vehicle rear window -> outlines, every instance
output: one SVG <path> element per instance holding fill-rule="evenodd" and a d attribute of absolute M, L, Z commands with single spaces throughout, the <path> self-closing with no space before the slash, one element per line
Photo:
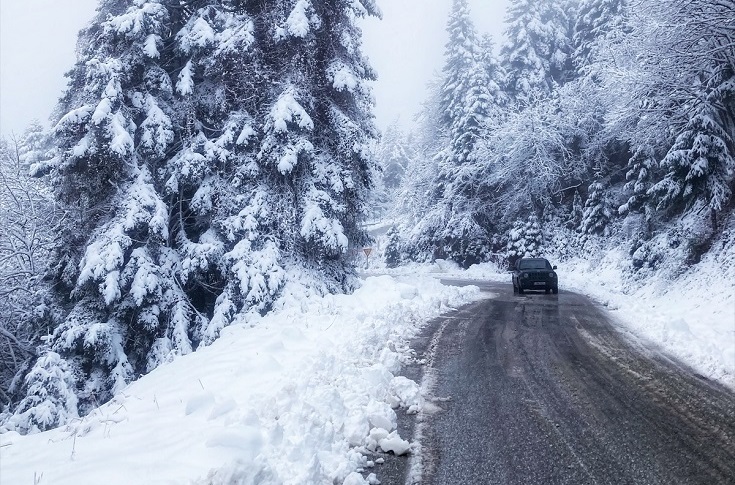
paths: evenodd
<path fill-rule="evenodd" d="M 546 260 L 540 259 L 537 260 L 533 259 L 527 260 L 521 260 L 519 268 L 526 270 L 539 269 L 551 269 L 550 264 Z"/>

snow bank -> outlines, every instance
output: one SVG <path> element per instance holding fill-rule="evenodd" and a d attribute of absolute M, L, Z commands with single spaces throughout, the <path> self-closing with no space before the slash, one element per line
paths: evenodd
<path fill-rule="evenodd" d="M 599 259 L 592 261 L 576 258 L 559 265 L 560 285 L 589 295 L 601 302 L 634 334 L 658 344 L 661 348 L 689 365 L 705 377 L 716 380 L 735 389 L 735 263 L 710 253 L 698 264 L 682 275 L 671 275 L 666 272 L 655 273 L 635 286 L 623 276 L 625 265 L 629 257 L 625 251 L 617 249 L 603 254 Z"/>
<path fill-rule="evenodd" d="M 223 330 L 221 338 L 209 346 L 161 367 L 125 388 L 115 399 L 72 425 L 40 434 L 21 436 L 13 432 L 1 435 L 2 483 L 73 484 L 83 483 L 128 484 L 234 484 L 377 483 L 372 453 L 381 450 L 402 454 L 410 451 L 410 443 L 397 434 L 395 408 L 402 406 L 416 413 L 423 403 L 416 383 L 395 375 L 409 355 L 407 342 L 429 318 L 479 297 L 478 289 L 444 287 L 429 276 L 413 276 L 408 284 L 389 276 L 369 277 L 355 294 L 313 298 L 255 321 L 241 322 Z"/>

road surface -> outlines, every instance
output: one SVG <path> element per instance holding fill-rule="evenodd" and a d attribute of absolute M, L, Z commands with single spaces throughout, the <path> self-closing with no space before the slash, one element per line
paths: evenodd
<path fill-rule="evenodd" d="M 410 416 L 401 418 L 401 433 L 412 433 L 421 445 L 421 451 L 403 463 L 394 459 L 386 467 L 387 476 L 379 476 L 384 484 L 420 483 L 441 485 L 488 484 L 735 484 L 735 393 L 699 375 L 673 359 L 621 333 L 603 309 L 581 295 L 562 291 L 557 295 L 535 294 L 513 295 L 511 284 L 486 284 L 484 289 L 498 296 L 478 302 L 432 322 L 414 343 L 420 360 L 408 372 L 409 378 L 423 379 L 430 392 L 428 407 L 415 424 Z"/>

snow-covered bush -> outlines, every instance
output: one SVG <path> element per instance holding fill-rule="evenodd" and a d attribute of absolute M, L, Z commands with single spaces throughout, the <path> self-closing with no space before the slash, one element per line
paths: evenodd
<path fill-rule="evenodd" d="M 14 414 L 4 416 L 0 415 L 1 420 L 0 431 L 7 430 L 14 430 L 24 433 L 35 433 L 43 431 L 65 424 L 74 418 L 78 417 L 76 392 L 77 380 L 73 366 L 67 362 L 57 353 L 45 350 L 25 377 L 22 389 L 25 395 L 16 408 Z"/>
<path fill-rule="evenodd" d="M 506 253 L 509 261 L 512 265 L 518 259 L 524 257 L 540 257 L 542 254 L 544 242 L 541 228 L 537 217 L 533 215 L 525 221 L 516 221 L 513 228 L 509 233 Z"/>

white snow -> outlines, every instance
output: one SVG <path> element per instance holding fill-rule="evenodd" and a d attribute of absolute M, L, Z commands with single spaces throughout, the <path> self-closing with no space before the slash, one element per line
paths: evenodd
<path fill-rule="evenodd" d="M 193 74 L 193 65 L 190 59 L 180 73 L 178 77 L 178 81 L 176 86 L 177 92 L 183 96 L 190 95 L 193 91 L 194 83 L 192 78 Z"/>
<path fill-rule="evenodd" d="M 328 75 L 332 80 L 333 88 L 339 91 L 347 90 L 349 92 L 354 92 L 359 83 L 358 78 L 350 67 L 340 61 L 335 61 L 330 66 L 328 70 Z"/>
<path fill-rule="evenodd" d="M 210 24 L 203 17 L 194 17 L 195 20 L 190 20 L 186 26 L 181 30 L 177 36 L 181 48 L 184 53 L 188 53 L 197 48 L 203 48 L 212 44 L 215 40 L 216 35 Z"/>
<path fill-rule="evenodd" d="M 288 124 L 296 122 L 301 129 L 307 130 L 311 130 L 315 127 L 313 121 L 301 104 L 296 100 L 297 94 L 295 88 L 287 88 L 281 95 L 273 107 L 270 114 L 275 132 L 280 133 L 288 132 Z"/>
<path fill-rule="evenodd" d="M 618 249 L 609 252 L 598 261 L 573 260 L 560 266 L 560 284 L 592 296 L 608 308 L 633 334 L 658 345 L 665 351 L 683 361 L 705 377 L 716 380 L 735 389 L 735 293 L 732 282 L 735 278 L 735 265 L 710 254 L 691 270 L 675 280 L 662 274 L 654 275 L 639 288 L 631 287 L 621 277 L 620 267 L 629 257 L 625 251 Z"/>
<path fill-rule="evenodd" d="M 161 41 L 160 36 L 155 34 L 151 34 L 146 37 L 146 40 L 143 46 L 143 51 L 146 56 L 153 59 L 156 59 L 160 57 L 160 54 L 157 47 L 158 43 Z"/>
<path fill-rule="evenodd" d="M 286 22 L 287 30 L 292 36 L 302 38 L 306 37 L 310 30 L 310 20 L 307 12 L 313 9 L 309 0 L 298 0 L 295 5 Z"/>
<path fill-rule="evenodd" d="M 407 342 L 429 318 L 479 297 L 476 287 L 456 288 L 442 286 L 430 276 L 413 276 L 405 282 L 390 276 L 369 277 L 354 294 L 303 299 L 264 317 L 249 316 L 222 330 L 222 336 L 211 345 L 162 366 L 123 389 L 114 400 L 68 426 L 48 432 L 23 436 L 10 432 L 0 435 L 3 483 L 74 484 L 84 483 L 127 484 L 200 484 L 337 483 L 361 485 L 378 482 L 382 459 L 373 456 L 373 451 L 410 452 L 410 442 L 396 432 L 395 406 L 419 408 L 423 403 L 416 384 L 396 374 L 409 356 Z"/>

